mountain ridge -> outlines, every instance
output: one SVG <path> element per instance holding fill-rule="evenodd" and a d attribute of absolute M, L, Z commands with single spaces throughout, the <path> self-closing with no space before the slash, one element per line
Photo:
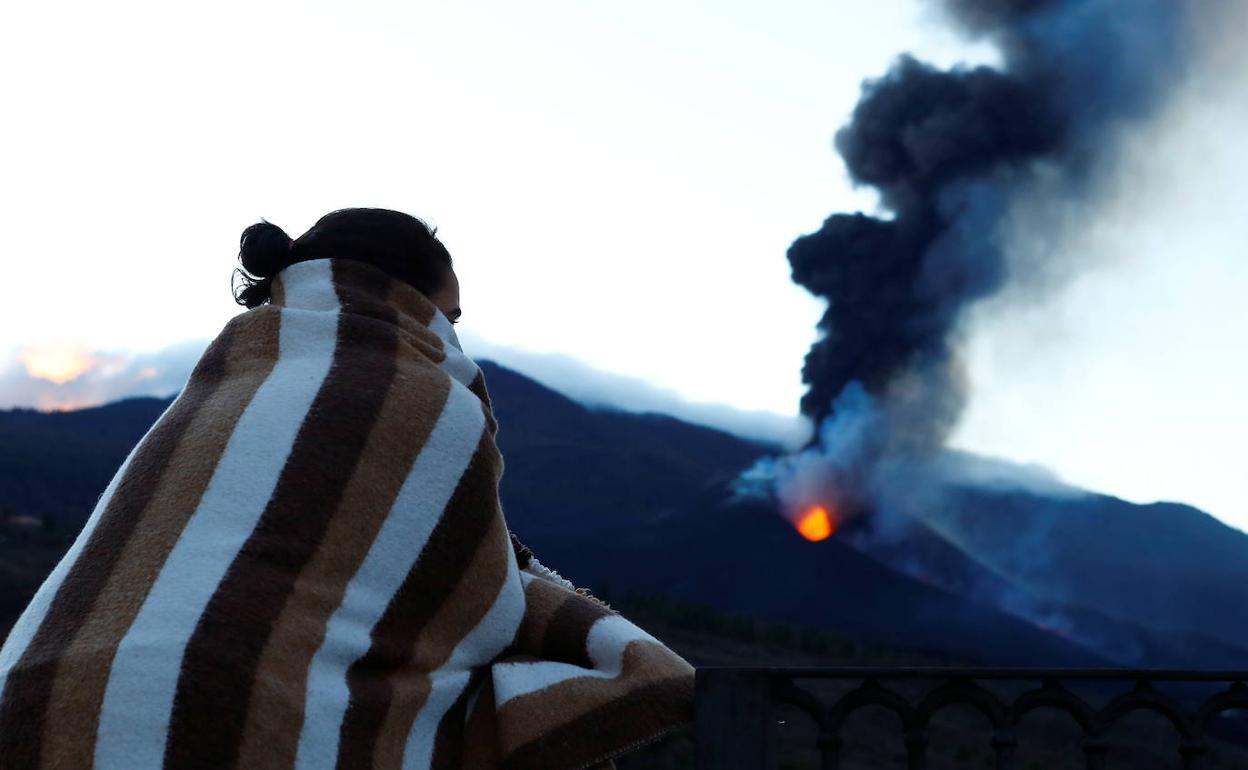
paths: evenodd
<path fill-rule="evenodd" d="M 1072 608 L 1084 637 L 1002 608 L 997 597 L 947 585 L 904 569 L 904 560 L 866 548 L 847 532 L 817 544 L 805 541 L 768 501 L 735 496 L 732 483 L 743 470 L 778 448 L 667 416 L 588 407 L 522 375 L 488 361 L 482 362 L 500 426 L 498 440 L 506 463 L 500 490 L 509 526 L 548 564 L 590 590 L 644 591 L 791 625 L 829 631 L 852 638 L 953 655 L 965 660 L 1016 665 L 1232 665 L 1248 659 L 1232 626 L 1210 635 L 1180 626 L 1158 629 L 1140 622 L 1147 606 L 1117 618 L 1073 601 L 1054 602 Z M 79 527 L 127 451 L 170 401 L 139 397 L 77 412 L 41 413 L 25 410 L 0 412 L 0 506 L 45 518 L 69 533 Z M 1015 563 L 982 552 L 1005 553 L 1008 529 L 983 525 L 984 512 L 1010 512 L 1023 498 L 992 489 L 942 495 L 943 509 L 915 513 L 941 568 L 973 572 L 980 563 L 992 565 L 1006 584 L 1029 596 L 1039 589 L 1009 569 Z M 1189 510 L 1153 509 L 1148 514 L 1172 517 L 1165 524 L 1182 531 L 1191 521 L 1198 532 L 1189 541 L 1199 546 L 1204 525 Z M 0 579 L 9 593 L 33 590 L 35 566 Z M 1211 565 L 1210 584 L 1230 602 L 1244 593 Z M 1119 532 L 1082 532 L 1085 540 L 1119 538 L 1130 554 L 1131 538 Z M 1247 538 L 1210 549 L 1223 556 L 1248 550 Z M 1178 576 L 1201 565 L 1199 552 L 1173 566 Z M 1072 510 L 1067 500 L 1051 503 L 1050 517 Z M 1120 530 L 1132 503 L 1110 517 Z M 1136 568 L 1149 565 L 1146 552 L 1137 549 Z M 1112 579 L 1094 571 L 1109 592 Z M 1078 569 L 1094 568 L 1076 558 Z"/>

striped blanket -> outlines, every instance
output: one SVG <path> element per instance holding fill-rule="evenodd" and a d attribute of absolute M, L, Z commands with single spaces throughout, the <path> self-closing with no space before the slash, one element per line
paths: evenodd
<path fill-rule="evenodd" d="M 611 758 L 685 724 L 692 718 L 692 669 L 682 658 L 610 608 L 557 579 L 513 542 L 497 498 L 502 462 L 495 443 L 496 427 L 480 370 L 461 350 L 448 320 L 422 294 L 361 261 L 321 259 L 291 265 L 274 279 L 272 303 L 236 316 L 206 350 L 183 391 L 125 460 L 75 542 L 35 596 L 0 650 L 0 768 L 539 768 L 553 770 L 611 766 Z"/>

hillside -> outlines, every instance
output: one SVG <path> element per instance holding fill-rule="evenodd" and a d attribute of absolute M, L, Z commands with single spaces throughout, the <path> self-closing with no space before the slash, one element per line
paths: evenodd
<path fill-rule="evenodd" d="M 1091 608 L 1117 617 L 1142 620 L 1164 631 L 1193 633 L 1226 640 L 1248 641 L 1248 537 L 1196 508 L 1172 503 L 1133 504 L 1109 496 L 1089 494 L 1073 498 L 1054 498 L 1021 491 L 987 493 L 964 486 L 930 498 L 941 501 L 916 514 L 952 542 L 1009 581 L 1049 600 Z"/>
<path fill-rule="evenodd" d="M 80 526 L 127 453 L 168 405 L 168 399 L 136 398 L 78 411 L 45 413 L 29 410 L 0 411 L 0 505 L 10 505 L 19 512 L 52 519 L 58 524 L 74 528 Z"/>
<path fill-rule="evenodd" d="M 592 591 L 643 591 L 751 617 L 900 648 L 950 655 L 973 662 L 1027 665 L 1130 665 L 1230 667 L 1248 665 L 1248 652 L 1216 627 L 1192 629 L 1172 620 L 1179 615 L 1144 591 L 1115 602 L 1121 575 L 1133 575 L 1137 585 L 1175 579 L 1225 603 L 1244 600 L 1248 582 L 1238 579 L 1248 558 L 1243 537 L 1211 536 L 1207 516 L 1191 509 L 1154 509 L 1081 497 L 1022 506 L 1018 493 L 980 490 L 931 496 L 931 510 L 916 512 L 914 530 L 895 553 L 866 547 L 848 532 L 819 543 L 806 542 L 766 501 L 735 499 L 730 481 L 771 448 L 669 417 L 590 409 L 512 371 L 485 362 L 506 464 L 501 493 L 509 525 L 544 561 Z M 0 543 L 0 623 L 7 625 L 63 549 L 130 446 L 161 412 L 168 401 L 136 399 L 72 413 L 0 412 L 0 503 L 9 519 Z M 1023 571 L 1008 516 L 1042 520 L 1079 519 L 1068 538 L 1054 542 L 1058 558 L 1071 560 L 1070 576 Z M 1146 520 L 1184 550 L 1161 559 L 1162 548 L 1145 549 L 1132 529 L 1134 511 Z M 1021 601 L 1060 612 L 1063 624 L 1050 623 L 1011 609 Z M 937 566 L 942 580 L 912 567 L 917 563 Z M 1242 612 L 1224 623 L 1242 623 Z"/>
<path fill-rule="evenodd" d="M 507 462 L 501 493 L 509 524 L 548 564 L 602 596 L 697 665 L 929 665 L 969 663 L 1085 666 L 1124 662 L 1096 648 L 1002 610 L 997 602 L 971 589 L 990 584 L 1051 600 L 1113 638 L 1128 638 L 1146 648 L 1145 665 L 1233 665 L 1241 649 L 1181 630 L 1157 631 L 1132 622 L 1139 613 L 1124 601 L 1116 618 L 1087 607 L 1113 598 L 1115 570 L 1157 581 L 1171 568 L 1176 580 L 1206 579 L 1211 593 L 1234 601 L 1245 584 L 1217 581 L 1241 568 L 1239 541 L 1219 531 L 1203 513 L 1179 506 L 1141 507 L 1094 496 L 1080 496 L 1078 505 L 978 489 L 940 496 L 900 552 L 891 554 L 865 548 L 848 533 L 817 543 L 805 542 L 766 502 L 734 498 L 729 482 L 770 448 L 669 417 L 589 409 L 510 370 L 485 363 L 500 426 L 499 441 Z M 118 463 L 169 402 L 157 399 L 136 399 L 72 413 L 0 412 L 0 635 L 6 630 L 70 541 Z M 990 746 L 979 717 L 954 709 L 942 714 L 931 747 L 932 767 L 985 767 Z M 872 712 L 855 722 L 846 744 L 846 768 L 903 768 L 900 731 L 888 714 Z M 1126 722 L 1112 737 L 1109 767 L 1137 770 L 1168 767 L 1169 733 L 1144 717 Z M 1082 766 L 1070 725 L 1051 715 L 1028 721 L 1020 767 L 1060 770 Z M 1074 577 L 1026 570 L 1011 529 L 1064 516 L 1079 519 L 1050 544 L 1090 589 L 1078 592 Z M 692 768 L 692 741 L 687 731 L 620 761 L 621 770 Z M 786 769 L 817 768 L 811 726 L 790 714 L 780 730 Z M 918 554 L 957 579 L 943 585 L 901 567 Z M 1208 768 L 1248 768 L 1245 750 L 1220 744 Z"/>

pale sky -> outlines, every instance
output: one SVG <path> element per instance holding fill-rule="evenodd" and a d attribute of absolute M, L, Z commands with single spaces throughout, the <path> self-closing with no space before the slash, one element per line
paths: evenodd
<path fill-rule="evenodd" d="M 125 373 L 137 389 L 163 387 L 162 361 L 185 362 L 235 311 L 228 284 L 241 230 L 263 216 L 298 236 L 322 214 L 344 206 L 380 206 L 408 211 L 434 223 L 456 260 L 464 292 L 466 339 L 530 362 L 555 359 L 640 381 L 707 414 L 731 408 L 787 423 L 797 412 L 801 364 L 823 306 L 789 281 L 785 249 L 835 211 L 874 208 L 873 194 L 851 189 L 830 140 L 856 102 L 861 80 L 879 75 L 904 50 L 941 65 L 994 59 L 995 51 L 961 41 L 932 18 L 926 0 L 755 2 L 297 2 L 224 2 L 200 5 L 124 1 L 15 5 L 1 27 L 0 222 L 4 228 L 6 300 L 0 304 L 0 404 L 66 405 L 91 399 L 92 383 Z M 1248 416 L 1239 394 L 1246 390 L 1243 235 L 1239 181 L 1248 166 L 1229 126 L 1243 126 L 1243 82 L 1201 95 L 1197 87 L 1122 164 L 1125 183 L 1094 226 L 1067 235 L 1071 248 L 1094 252 L 1097 268 L 1046 296 L 984 308 L 967 344 L 975 395 L 958 446 L 1050 466 L 1069 481 L 1136 500 L 1163 498 L 1192 502 L 1241 527 L 1248 526 L 1248 492 L 1236 459 Z M 1211 181 L 1195 186 L 1189 138 L 1198 116 L 1205 140 L 1197 153 Z M 48 383 L 65 358 L 94 364 L 78 381 Z"/>

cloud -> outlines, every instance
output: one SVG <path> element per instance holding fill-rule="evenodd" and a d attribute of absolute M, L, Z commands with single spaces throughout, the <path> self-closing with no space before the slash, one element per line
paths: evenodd
<path fill-rule="evenodd" d="M 33 407 L 43 410 L 67 410 L 87 407 L 135 396 L 170 396 L 180 391 L 207 344 L 203 339 L 178 343 L 154 352 L 132 352 L 121 350 L 92 350 L 77 344 L 53 343 L 19 348 L 0 360 L 0 408 Z"/>
<path fill-rule="evenodd" d="M 83 408 L 138 395 L 168 396 L 179 392 L 208 342 L 193 339 L 153 352 L 99 351 L 72 344 L 49 344 L 21 347 L 0 359 L 0 408 L 33 407 L 44 410 L 65 410 Z M 660 388 L 634 377 L 598 370 L 568 355 L 527 352 L 489 342 L 469 333 L 464 346 L 470 355 L 495 361 L 591 407 L 612 408 L 633 412 L 659 412 L 749 438 L 795 447 L 808 436 L 809 426 L 805 420 L 763 411 L 746 411 L 722 404 L 689 401 L 674 391 Z"/>
<path fill-rule="evenodd" d="M 494 344 L 470 332 L 461 335 L 465 350 L 473 358 L 493 360 L 588 406 L 611 408 L 637 413 L 656 412 L 671 415 L 689 422 L 716 428 L 740 436 L 779 444 L 787 448 L 796 448 L 809 436 L 810 426 L 806 419 L 764 411 L 741 410 L 725 404 L 692 401 L 671 390 L 658 387 L 638 378 L 597 369 L 573 357 L 556 353 L 538 353 Z"/>

